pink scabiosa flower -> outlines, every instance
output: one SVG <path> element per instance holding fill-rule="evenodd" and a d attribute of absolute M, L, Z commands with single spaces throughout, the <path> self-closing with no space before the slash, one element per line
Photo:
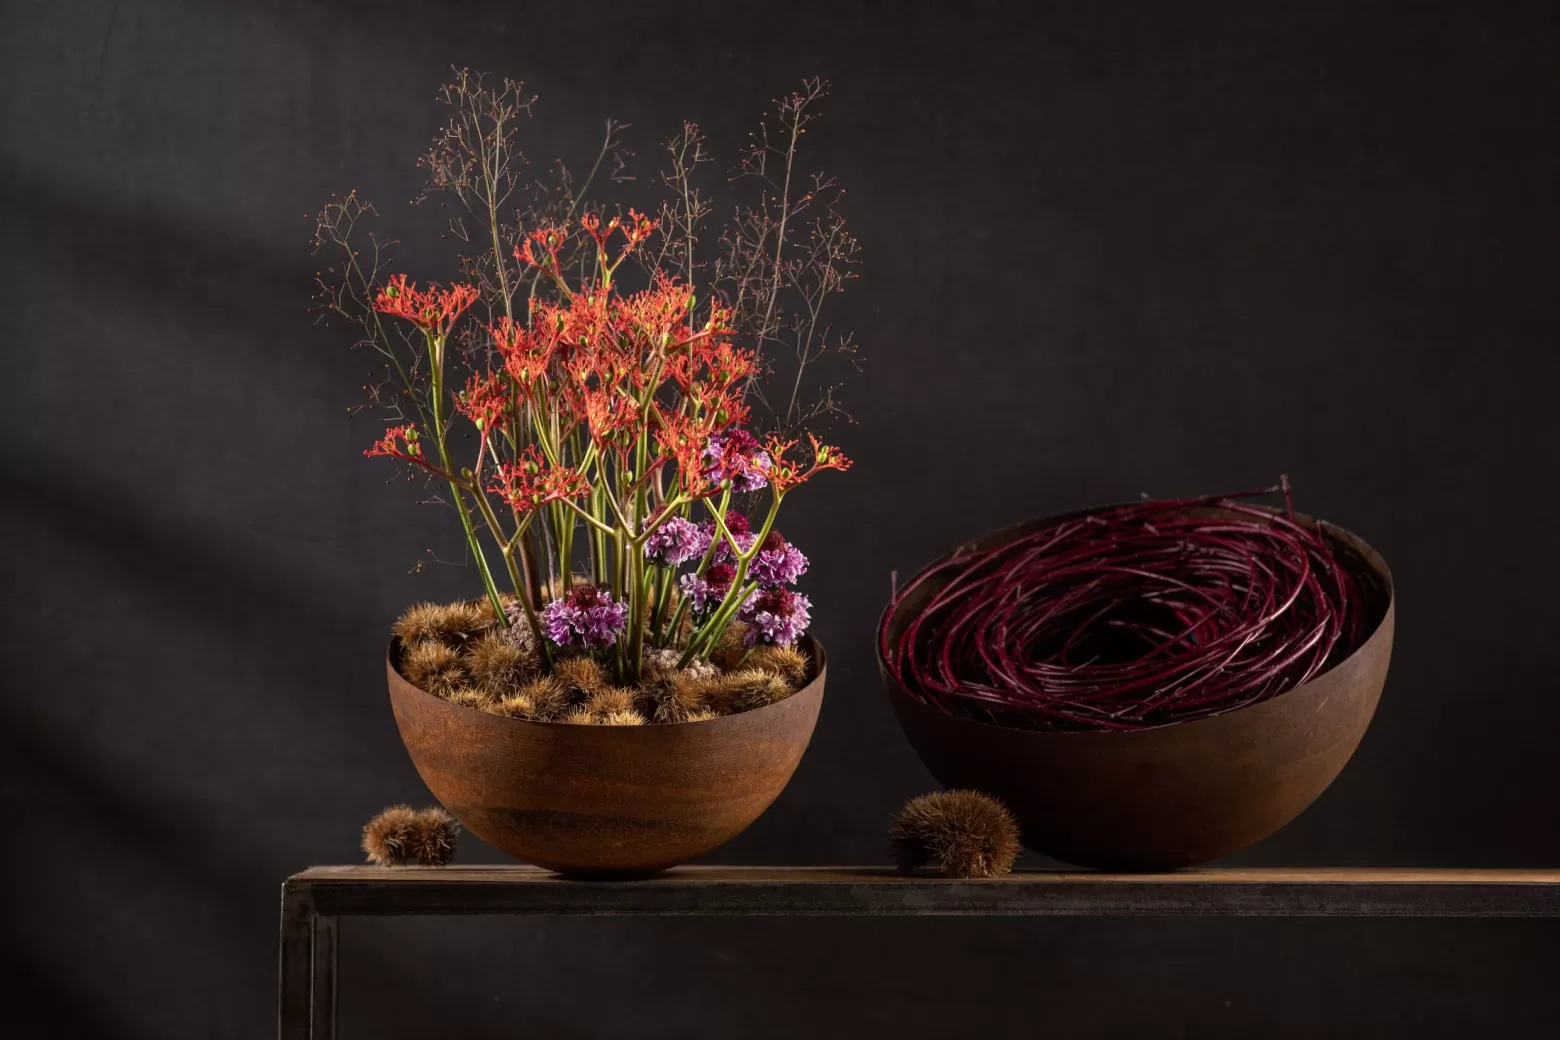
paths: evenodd
<path fill-rule="evenodd" d="M 710 535 L 702 527 L 680 517 L 673 517 L 667 521 L 646 540 L 644 551 L 647 560 L 665 566 L 674 567 L 692 560 L 700 559 L 709 547 Z"/>
<path fill-rule="evenodd" d="M 679 583 L 683 595 L 691 601 L 694 616 L 702 616 L 714 610 L 725 597 L 735 576 L 735 567 L 728 563 L 716 563 L 709 567 L 702 576 L 684 574 Z"/>
<path fill-rule="evenodd" d="M 737 543 L 739 549 L 744 552 L 751 546 L 756 536 L 751 530 L 751 525 L 745 514 L 735 510 L 728 510 L 724 518 L 726 527 Z M 713 519 L 698 526 L 704 535 L 715 542 L 715 549 L 712 560 L 721 563 L 734 561 L 735 556 L 730 543 L 720 531 Z"/>
<path fill-rule="evenodd" d="M 782 587 L 764 590 L 750 598 L 739 612 L 739 618 L 749 626 L 744 638 L 745 645 L 752 647 L 760 643 L 790 646 L 804 633 L 810 621 L 810 602 L 807 596 Z"/>
<path fill-rule="evenodd" d="M 734 427 L 710 436 L 705 453 L 711 479 L 718 484 L 730 480 L 733 492 L 749 492 L 760 490 L 768 486 L 768 474 L 772 466 L 772 459 L 750 432 Z"/>
<path fill-rule="evenodd" d="M 546 605 L 541 614 L 542 628 L 548 639 L 559 646 L 580 645 L 590 648 L 604 648 L 613 645 L 627 626 L 627 605 L 613 601 L 611 594 L 605 587 L 583 584 L 574 587 L 569 592 Z"/>
<path fill-rule="evenodd" d="M 777 531 L 771 531 L 751 563 L 747 574 L 762 587 L 770 588 L 793 584 L 808 568 L 808 559 Z"/>

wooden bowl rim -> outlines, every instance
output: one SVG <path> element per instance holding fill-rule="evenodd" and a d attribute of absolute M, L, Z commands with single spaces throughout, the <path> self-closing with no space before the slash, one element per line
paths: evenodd
<path fill-rule="evenodd" d="M 1383 557 L 1366 541 L 1349 530 L 1331 522 L 1296 512 L 1296 521 L 1318 523 L 1331 536 L 1351 545 L 1382 582 L 1387 598 L 1372 633 L 1348 656 L 1300 685 L 1260 701 L 1204 718 L 1174 721 L 1136 730 L 1030 730 L 945 712 L 913 695 L 888 669 L 883 655 L 883 638 L 895 606 L 892 599 L 882 612 L 875 633 L 874 650 L 881 676 L 890 693 L 916 708 L 947 720 L 1006 733 L 1014 733 L 1037 738 L 1143 738 L 1173 730 L 1219 724 L 1244 713 L 1277 705 L 1347 667 L 1356 666 L 1367 650 L 1374 651 L 1380 640 L 1392 638 L 1395 628 L 1396 591 L 1392 574 Z M 1036 530 L 1131 503 L 1117 503 L 1073 511 L 1004 527 L 964 542 L 951 551 L 938 556 L 914 572 L 911 581 L 929 569 L 962 554 L 1015 539 Z M 1253 504 L 1252 508 L 1282 516 L 1285 511 L 1269 506 Z M 1220 509 L 1215 503 L 1189 507 L 1189 509 Z"/>
<path fill-rule="evenodd" d="M 408 689 L 452 711 L 527 727 L 596 733 L 621 732 L 628 734 L 643 733 L 656 730 L 667 731 L 689 726 L 714 725 L 730 721 L 735 722 L 779 709 L 799 698 L 821 695 L 827 667 L 826 654 L 822 644 L 809 632 L 800 637 L 807 645 L 809 656 L 817 665 L 817 670 L 804 686 L 785 699 L 757 708 L 711 719 L 673 723 L 649 723 L 639 726 L 588 726 L 571 723 L 524 719 L 487 712 L 450 702 L 417 686 L 400 673 L 395 663 L 398 638 L 393 635 L 387 648 L 385 661 L 388 674 Z"/>

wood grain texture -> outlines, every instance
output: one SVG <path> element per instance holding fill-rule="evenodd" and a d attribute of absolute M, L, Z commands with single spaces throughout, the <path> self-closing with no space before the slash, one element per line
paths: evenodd
<path fill-rule="evenodd" d="M 323 914 L 482 914 L 487 913 L 703 915 L 1113 915 L 1515 917 L 1560 917 L 1560 870 L 1356 869 L 1204 870 L 1159 874 L 1113 874 L 1055 871 L 1021 872 L 991 880 L 957 880 L 893 874 L 886 868 L 682 867 L 652 879 L 571 881 L 534 867 L 377 868 L 373 867 L 318 867 L 294 876 L 287 883 Z"/>

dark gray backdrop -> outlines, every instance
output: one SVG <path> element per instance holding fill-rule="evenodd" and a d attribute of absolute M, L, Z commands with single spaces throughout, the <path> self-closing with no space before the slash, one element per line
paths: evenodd
<path fill-rule="evenodd" d="M 784 526 L 812 556 L 818 633 L 832 652 L 830 689 L 815 742 L 789 789 L 722 862 L 879 862 L 889 813 L 932 782 L 901 739 L 875 679 L 870 633 L 894 568 L 911 568 L 968 535 L 1049 512 L 1135 496 L 1244 489 L 1290 472 L 1302 507 L 1362 532 L 1393 564 L 1402 592 L 1398 650 L 1380 715 L 1353 764 L 1312 810 L 1238 863 L 1539 866 L 1555 862 L 1557 548 L 1551 404 L 1557 372 L 1557 24 L 1548 5 L 1206 4 L 253 4 L 15 0 L 0 7 L 4 382 L 4 754 L 7 983 L 69 1036 L 262 1037 L 272 1027 L 277 883 L 304 865 L 355 860 L 357 826 L 386 802 L 428 800 L 395 736 L 379 669 L 385 626 L 407 600 L 473 591 L 469 572 L 408 570 L 429 547 L 455 553 L 451 521 L 359 455 L 375 424 L 347 417 L 366 362 L 309 321 L 308 214 L 333 190 L 362 189 L 410 240 L 427 240 L 433 214 L 404 207 L 418 183 L 411 161 L 434 127 L 433 92 L 452 61 L 526 78 L 543 99 L 534 155 L 579 154 L 605 116 L 631 120 L 641 154 L 687 115 L 730 150 L 772 96 L 814 73 L 835 81 L 815 153 L 844 180 L 867 266 L 843 313 L 866 347 L 866 369 L 847 390 L 860 424 L 837 434 L 859 465 L 798 495 Z M 1547 1034 L 1554 1025 L 1556 932 L 1535 923 L 798 921 L 349 922 L 342 1011 L 345 1036 L 952 1036 L 1004 1029 L 1061 1035 Z M 494 858 L 469 839 L 463 859 Z"/>

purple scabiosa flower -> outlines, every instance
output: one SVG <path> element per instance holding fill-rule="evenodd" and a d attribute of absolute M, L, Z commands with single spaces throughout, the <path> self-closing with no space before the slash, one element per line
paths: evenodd
<path fill-rule="evenodd" d="M 788 646 L 794 644 L 797 638 L 804 633 L 810 621 L 810 602 L 807 596 L 782 587 L 764 590 L 749 599 L 739 613 L 739 618 L 749 626 L 743 640 L 748 647 L 763 643 Z"/>
<path fill-rule="evenodd" d="M 676 566 L 702 557 L 709 545 L 710 536 L 702 527 L 680 517 L 673 517 L 667 521 L 646 540 L 644 551 L 647 560 L 666 566 Z"/>
<path fill-rule="evenodd" d="M 602 648 L 612 646 L 626 627 L 627 611 L 626 605 L 614 601 L 606 588 L 582 583 L 574 587 L 567 593 L 546 605 L 541 614 L 542 627 L 547 638 L 559 646 L 574 644 L 592 648 Z"/>
<path fill-rule="evenodd" d="M 702 576 L 684 574 L 679 583 L 683 595 L 691 601 L 693 614 L 701 616 L 713 610 L 725 598 L 735 574 L 735 568 L 729 564 L 719 563 L 711 565 Z"/>
<path fill-rule="evenodd" d="M 583 611 L 573 606 L 565 597 L 551 602 L 541 612 L 542 629 L 547 638 L 556 644 L 562 646 L 571 642 L 583 618 Z"/>
<path fill-rule="evenodd" d="M 710 477 L 717 483 L 731 481 L 732 489 L 737 492 L 750 492 L 760 490 L 768 486 L 768 474 L 773 464 L 771 457 L 760 446 L 756 438 L 748 431 L 734 427 L 711 436 L 704 454 L 710 469 Z"/>
<path fill-rule="evenodd" d="M 748 575 L 761 586 L 768 588 L 792 584 L 807 570 L 808 560 L 801 552 L 783 538 L 778 531 L 772 531 L 750 564 Z"/>
<path fill-rule="evenodd" d="M 744 552 L 751 546 L 756 536 L 751 530 L 750 522 L 744 513 L 734 510 L 728 510 L 724 518 L 727 529 L 735 540 L 740 550 Z M 712 558 L 714 562 L 725 563 L 733 561 L 735 556 L 730 543 L 720 532 L 713 519 L 699 525 L 701 532 L 716 543 Z"/>

